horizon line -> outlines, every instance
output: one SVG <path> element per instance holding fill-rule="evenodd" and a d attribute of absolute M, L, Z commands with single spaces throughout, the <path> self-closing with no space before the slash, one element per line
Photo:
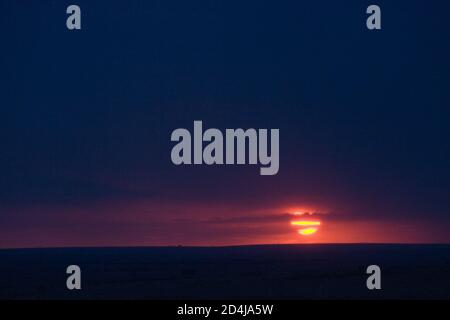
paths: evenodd
<path fill-rule="evenodd" d="M 395 245 L 399 246 L 430 245 L 450 245 L 450 242 L 333 242 L 327 243 L 274 243 L 252 244 L 222 245 L 181 245 L 183 244 L 175 245 L 139 245 L 131 246 L 127 245 L 111 246 L 50 246 L 24 247 L 8 247 L 0 248 L 0 251 L 13 250 L 40 250 L 63 249 L 124 249 L 139 248 L 143 249 L 148 248 L 148 249 L 159 248 L 225 248 L 248 247 L 278 246 L 322 246 L 320 245 L 329 246 L 331 245 L 340 246 L 365 245 L 370 246 L 391 246 Z"/>

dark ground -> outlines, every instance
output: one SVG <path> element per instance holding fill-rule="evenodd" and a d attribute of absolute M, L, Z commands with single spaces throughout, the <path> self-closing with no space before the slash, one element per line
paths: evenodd
<path fill-rule="evenodd" d="M 450 298 L 450 245 L 371 245 L 365 244 L 345 245 L 272 245 L 229 247 L 173 247 L 22 249 L 0 250 L 0 299 L 163 299 L 269 298 L 273 299 L 362 298 Z M 82 291 L 66 290 L 66 266 L 76 264 L 82 268 Z M 370 291 L 366 288 L 366 267 L 372 264 L 380 265 L 382 272 L 382 290 Z"/>

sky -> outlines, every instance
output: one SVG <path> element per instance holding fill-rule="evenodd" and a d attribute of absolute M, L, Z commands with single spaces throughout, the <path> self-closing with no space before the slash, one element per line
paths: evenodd
<path fill-rule="evenodd" d="M 365 10 L 372 1 L 178 1 L 75 1 L 81 7 L 82 30 L 67 31 L 65 10 L 73 1 L 4 1 L 0 3 L 0 89 L 0 248 L 27 247 L 180 245 L 235 245 L 269 243 L 378 242 L 437 243 L 450 242 L 450 89 L 450 30 L 448 26 L 448 1 L 376 1 L 382 11 L 382 30 L 367 31 Z M 175 166 L 170 160 L 172 131 L 180 127 L 193 131 L 193 120 L 202 120 L 204 128 L 278 128 L 280 132 L 280 169 L 276 176 L 260 176 L 258 166 Z M 290 224 L 296 211 L 315 213 L 322 224 L 311 237 L 300 236 Z"/>

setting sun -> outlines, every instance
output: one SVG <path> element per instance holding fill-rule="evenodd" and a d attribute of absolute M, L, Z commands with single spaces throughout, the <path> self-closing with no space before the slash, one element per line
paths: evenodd
<path fill-rule="evenodd" d="M 310 236 L 316 233 L 321 225 L 322 225 L 322 221 L 316 218 L 315 211 L 308 210 L 308 211 L 303 210 L 299 210 L 290 210 L 293 219 L 290 221 L 290 225 L 296 228 L 296 232 L 300 235 L 305 236 Z"/>

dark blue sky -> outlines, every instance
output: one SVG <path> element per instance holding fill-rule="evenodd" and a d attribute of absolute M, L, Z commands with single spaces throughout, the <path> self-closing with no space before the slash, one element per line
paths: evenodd
<path fill-rule="evenodd" d="M 362 221 L 391 224 L 415 222 L 403 235 L 388 237 L 386 241 L 450 241 L 446 231 L 450 225 L 450 29 L 448 25 L 449 1 L 375 1 L 382 8 L 382 31 L 368 31 L 365 25 L 365 10 L 372 1 L 75 1 L 82 9 L 82 31 L 68 31 L 65 26 L 67 1 L 6 1 L 0 3 L 0 89 L 1 122 L 0 185 L 0 232 L 6 235 L 0 246 L 77 245 L 116 244 L 227 243 L 226 238 L 231 236 L 234 242 L 269 242 L 273 239 L 282 239 L 282 231 L 263 227 L 254 234 L 267 233 L 266 241 L 243 236 L 254 232 L 238 225 L 203 234 L 199 222 L 214 220 L 215 212 L 236 217 L 278 216 L 285 207 L 304 206 L 330 213 L 329 220 Z M 227 128 L 280 128 L 280 170 L 277 176 L 259 176 L 259 166 L 175 166 L 170 162 L 171 132 L 180 126 L 192 130 L 193 120 L 203 120 L 204 127 Z M 185 228 L 196 230 L 195 234 L 179 233 L 179 218 Z M 436 230 L 431 234 L 421 232 L 424 222 Z M 368 240 L 383 240 L 383 235 L 372 231 Z M 337 240 L 345 242 L 345 232 Z M 112 214 L 111 208 L 122 208 Z M 151 224 L 146 231 L 141 225 Z"/>

